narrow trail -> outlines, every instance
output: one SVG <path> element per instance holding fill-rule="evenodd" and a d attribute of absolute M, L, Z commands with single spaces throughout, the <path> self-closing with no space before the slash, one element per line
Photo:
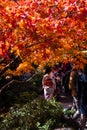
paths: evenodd
<path fill-rule="evenodd" d="M 62 104 L 64 108 L 67 108 L 72 105 L 73 100 L 71 95 L 60 95 L 59 100 Z"/>

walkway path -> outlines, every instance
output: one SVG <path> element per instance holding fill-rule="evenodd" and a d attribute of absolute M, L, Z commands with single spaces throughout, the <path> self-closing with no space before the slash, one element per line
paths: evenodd
<path fill-rule="evenodd" d="M 68 96 L 62 95 L 61 95 L 59 99 L 59 100 L 62 104 L 64 108 L 68 108 L 71 104 L 72 105 L 73 100 L 72 97 L 73 96 L 67 95 Z"/>

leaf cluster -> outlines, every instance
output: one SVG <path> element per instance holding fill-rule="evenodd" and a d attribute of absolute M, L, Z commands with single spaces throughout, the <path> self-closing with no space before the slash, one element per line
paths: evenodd
<path fill-rule="evenodd" d="M 0 0 L 0 56 L 8 58 L 8 51 L 11 46 L 11 52 L 16 51 L 16 54 L 21 56 L 21 58 L 24 64 L 19 67 L 20 71 L 25 69 L 25 71 L 27 67 L 29 71 L 32 67 L 32 63 L 33 63 L 39 66 L 44 66 L 44 64 L 49 62 L 50 61 L 52 63 L 60 61 L 72 60 L 74 56 L 77 56 L 80 51 L 85 50 L 87 49 L 87 45 L 86 47 L 87 41 L 87 4 L 85 0 L 72 0 L 74 1 L 68 0 L 67 2 L 63 0 L 60 1 L 56 0 L 49 1 L 49 0 L 44 1 L 40 0 L 34 0 L 36 1 L 28 0 L 8 0 L 10 1 L 4 0 L 5 1 Z M 82 58 L 83 60 L 80 61 L 84 61 L 84 56 L 83 58 L 81 55 L 80 59 Z"/>
<path fill-rule="evenodd" d="M 63 109 L 60 103 L 57 102 L 53 99 L 48 102 L 47 103 L 44 99 L 40 98 L 39 99 L 33 100 L 31 102 L 26 104 L 22 106 L 18 105 L 14 105 L 16 106 L 10 108 L 10 111 L 6 114 L 0 115 L 0 121 L 1 119 L 0 125 L 0 129 L 3 130 L 9 130 L 13 129 L 18 130 L 41 130 L 43 127 L 43 130 L 51 130 L 53 128 L 62 126 L 62 125 L 61 121 L 62 123 L 63 113 Z"/>

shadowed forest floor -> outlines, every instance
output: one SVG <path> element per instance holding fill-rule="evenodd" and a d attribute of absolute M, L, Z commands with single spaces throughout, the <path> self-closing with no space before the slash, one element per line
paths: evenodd
<path fill-rule="evenodd" d="M 61 102 L 64 108 L 68 108 L 70 104 L 71 106 L 73 101 L 72 96 L 68 95 L 69 96 L 61 95 L 60 96 L 59 101 Z"/>

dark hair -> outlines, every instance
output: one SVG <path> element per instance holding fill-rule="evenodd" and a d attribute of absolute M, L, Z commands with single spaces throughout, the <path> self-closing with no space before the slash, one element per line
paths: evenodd
<path fill-rule="evenodd" d="M 52 70 L 51 67 L 47 66 L 45 66 L 45 74 L 48 73 L 48 75 L 51 71 Z"/>
<path fill-rule="evenodd" d="M 71 63 L 69 62 L 67 63 L 66 64 L 66 71 L 70 71 L 72 68 Z"/>

